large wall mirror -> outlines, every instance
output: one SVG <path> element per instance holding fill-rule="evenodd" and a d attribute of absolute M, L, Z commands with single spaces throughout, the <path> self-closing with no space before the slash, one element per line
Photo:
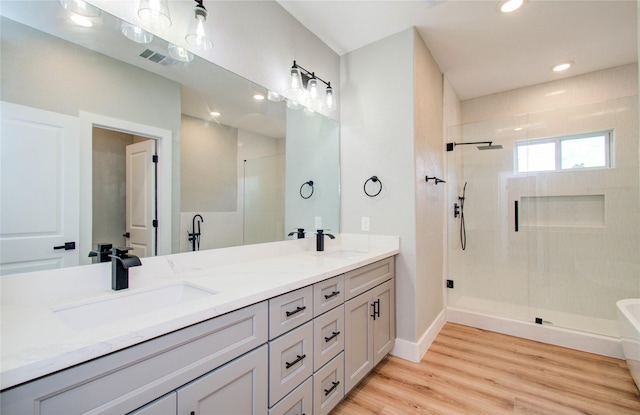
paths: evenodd
<path fill-rule="evenodd" d="M 92 263 L 87 254 L 99 243 L 134 246 L 137 255 L 146 256 L 283 240 L 298 227 L 310 233 L 319 227 L 339 232 L 339 129 L 337 121 L 307 110 L 288 108 L 280 96 L 183 50 L 170 56 L 168 43 L 156 36 L 148 43 L 137 43 L 123 35 L 124 22 L 104 12 L 91 19 L 93 27 L 76 26 L 58 1 L 3 1 L 1 28 L 2 171 L 1 272 L 5 274 Z M 76 250 L 55 249 L 73 241 Z M 158 227 L 139 225 L 147 220 L 157 220 Z M 157 165 L 153 163 L 154 154 L 160 155 Z M 76 137 L 65 143 L 62 137 Z"/>

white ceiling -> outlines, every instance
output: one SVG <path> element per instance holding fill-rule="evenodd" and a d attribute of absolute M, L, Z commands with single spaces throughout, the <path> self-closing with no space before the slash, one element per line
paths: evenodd
<path fill-rule="evenodd" d="M 499 13 L 497 9 L 498 0 L 342 0 L 276 0 L 292 15 L 336 52 L 339 56 L 414 26 L 417 30 L 461 100 L 467 99 L 631 63 L 638 61 L 637 34 L 637 0 L 528 0 L 521 9 L 509 14 Z M 551 66 L 568 60 L 576 62 L 571 69 L 561 74 L 552 72 Z"/>

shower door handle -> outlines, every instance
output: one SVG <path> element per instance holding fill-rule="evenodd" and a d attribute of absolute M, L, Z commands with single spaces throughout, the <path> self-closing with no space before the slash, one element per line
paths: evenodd
<path fill-rule="evenodd" d="M 519 204 L 517 200 L 515 201 L 514 202 L 514 221 L 515 219 L 514 228 L 515 232 L 518 232 L 519 230 Z"/>

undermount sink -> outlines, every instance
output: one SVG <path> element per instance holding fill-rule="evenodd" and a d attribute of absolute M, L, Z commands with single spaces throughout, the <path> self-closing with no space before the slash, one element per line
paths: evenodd
<path fill-rule="evenodd" d="M 54 314 L 73 329 L 83 330 L 107 324 L 181 304 L 216 294 L 216 292 L 185 283 L 179 283 L 173 285 L 147 290 L 114 293 L 110 296 L 97 299 L 92 299 L 60 306 L 53 309 Z"/>
<path fill-rule="evenodd" d="M 336 251 L 331 251 L 324 254 L 325 257 L 335 258 L 342 259 L 351 259 L 367 253 L 365 252 L 353 250 L 338 250 Z"/>

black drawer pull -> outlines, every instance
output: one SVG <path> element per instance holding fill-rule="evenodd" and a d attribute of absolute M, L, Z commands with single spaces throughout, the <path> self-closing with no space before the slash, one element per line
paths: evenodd
<path fill-rule="evenodd" d="M 306 306 L 301 306 L 303 307 L 298 306 L 295 311 L 288 311 L 286 312 L 286 316 L 289 317 L 293 315 L 306 309 Z"/>
<path fill-rule="evenodd" d="M 340 294 L 340 291 L 334 291 L 330 294 L 324 295 L 325 299 L 327 300 Z"/>
<path fill-rule="evenodd" d="M 340 333 L 339 331 L 335 332 L 332 332 L 332 335 L 329 337 L 325 337 L 325 342 L 328 342 L 337 337 Z"/>
<path fill-rule="evenodd" d="M 340 383 L 339 381 L 335 381 L 337 382 L 332 382 L 332 387 L 328 389 L 324 389 L 325 396 L 329 395 L 329 394 L 335 390 Z"/>
<path fill-rule="evenodd" d="M 302 354 L 304 355 L 297 355 L 297 358 L 292 362 L 286 362 L 286 369 L 288 369 L 300 362 L 306 357 L 306 354 Z"/>

